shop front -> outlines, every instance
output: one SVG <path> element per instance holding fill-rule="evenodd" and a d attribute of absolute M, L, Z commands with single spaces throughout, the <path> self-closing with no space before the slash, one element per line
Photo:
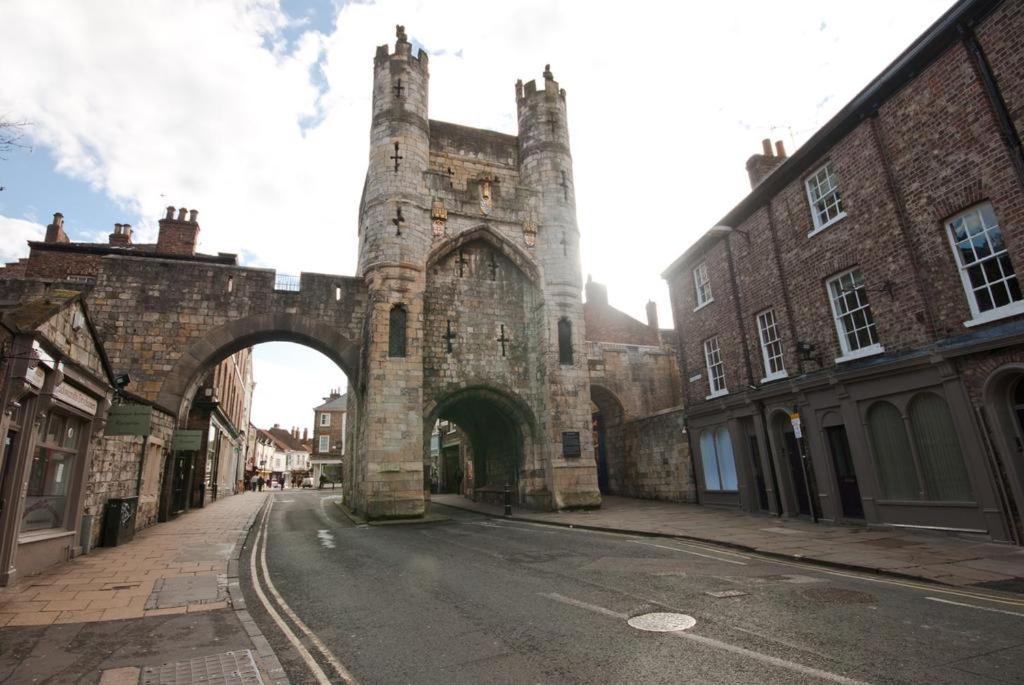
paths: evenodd
<path fill-rule="evenodd" d="M 80 304 L 73 298 L 63 302 L 30 303 L 31 319 L 7 312 L 3 317 L 7 335 L 3 363 L 2 405 L 4 409 L 0 425 L 5 440 L 0 473 L 0 583 L 6 584 L 18 577 L 31 574 L 79 554 L 91 533 L 91 522 L 83 516 L 83 501 L 92 453 L 99 441 L 97 436 L 105 422 L 112 394 L 109 372 L 103 366 Z M 45 315 L 38 321 L 40 311 Z"/>

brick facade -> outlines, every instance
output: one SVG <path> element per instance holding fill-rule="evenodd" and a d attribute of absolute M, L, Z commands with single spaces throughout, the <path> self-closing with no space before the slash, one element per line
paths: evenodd
<path fill-rule="evenodd" d="M 993 455 L 986 447 L 975 414 L 985 410 L 974 351 L 1000 338 L 1003 365 L 1022 362 L 1020 310 L 1012 306 L 993 322 L 974 322 L 946 227 L 946 219 L 981 202 L 991 203 L 1018 276 L 1024 275 L 1024 170 L 1018 164 L 1020 133 L 1000 126 L 1000 96 L 1019 126 L 1022 12 L 1015 3 L 971 2 L 959 4 L 846 108 L 754 188 L 753 192 L 666 271 L 680 343 L 680 362 L 690 427 L 729 426 L 740 484 L 736 494 L 710 492 L 709 496 L 749 507 L 797 512 L 800 474 L 783 464 L 796 448 L 778 412 L 800 412 L 807 435 L 799 446 L 811 456 L 813 512 L 828 518 L 859 518 L 844 512 L 829 428 L 842 425 L 848 434 L 867 521 L 983 530 L 997 539 L 1009 538 L 1015 525 L 996 493 L 1003 487 L 988 476 L 991 460 L 1017 461 L 1018 454 Z M 884 400 L 903 407 L 922 391 L 942 396 L 961 431 L 960 447 L 976 501 L 944 509 L 929 502 L 901 503 L 883 501 L 874 447 L 865 435 L 867 410 Z M 842 349 L 828 294 L 827 280 L 854 267 L 862 273 L 880 348 L 860 359 Z M 819 231 L 814 225 L 805 181 L 828 163 L 838 181 L 845 215 Z M 768 380 L 759 337 L 757 314 L 773 309 L 784 357 L 786 380 Z M 703 341 L 717 335 L 725 367 L 727 395 L 711 398 Z M 692 271 L 702 261 L 707 264 L 714 301 L 698 309 Z M 979 50 L 995 75 L 995 95 L 986 85 Z M 1023 471 L 1010 463 L 1010 474 Z"/>

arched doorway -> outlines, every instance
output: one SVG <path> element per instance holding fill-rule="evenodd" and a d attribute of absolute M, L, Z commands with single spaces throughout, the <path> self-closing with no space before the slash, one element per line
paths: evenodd
<path fill-rule="evenodd" d="M 503 503 L 505 485 L 512 489 L 515 503 L 523 503 L 525 496 L 524 470 L 529 461 L 536 427 L 534 417 L 525 403 L 508 392 L 484 386 L 462 388 L 447 395 L 425 414 L 424 490 L 427 497 L 431 491 L 450 490 L 453 484 L 458 492 L 475 500 L 497 504 Z M 459 438 L 466 441 L 456 449 L 457 461 L 451 460 L 452 444 L 445 444 L 445 435 L 441 435 L 439 449 L 435 451 L 432 438 L 439 428 L 447 433 L 450 424 Z"/>
<path fill-rule="evenodd" d="M 787 511 L 810 517 L 814 513 L 813 490 L 811 486 L 813 482 L 813 475 L 810 471 L 810 460 L 804 456 L 802 441 L 796 434 L 788 414 L 782 411 L 777 411 L 772 415 L 771 423 L 776 444 L 775 453 L 782 457 L 782 469 L 789 493 L 784 496 Z"/>
<path fill-rule="evenodd" d="M 624 450 L 621 429 L 624 418 L 624 411 L 621 403 L 612 392 L 603 386 L 591 384 L 592 424 L 592 437 L 594 444 L 599 489 L 602 495 L 622 493 L 625 475 Z"/>
<path fill-rule="evenodd" d="M 1011 364 L 998 369 L 989 376 L 983 389 L 984 405 L 979 411 L 993 438 L 997 492 L 1007 513 L 1007 525 L 1018 544 L 1024 544 L 1024 364 Z"/>

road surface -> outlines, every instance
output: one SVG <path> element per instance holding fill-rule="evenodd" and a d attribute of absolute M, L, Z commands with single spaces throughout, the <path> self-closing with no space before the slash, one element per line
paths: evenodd
<path fill-rule="evenodd" d="M 338 509 L 339 492 L 293 490 L 275 494 L 259 520 L 242 555 L 242 582 L 249 610 L 276 651 L 291 682 L 424 683 L 1024 683 L 1024 601 L 1008 596 L 791 564 L 715 546 L 669 539 L 589 532 L 497 519 L 437 506 L 449 522 L 379 526 L 353 525 Z"/>

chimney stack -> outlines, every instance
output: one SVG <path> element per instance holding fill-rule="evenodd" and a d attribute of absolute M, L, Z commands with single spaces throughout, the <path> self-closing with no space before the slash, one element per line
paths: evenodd
<path fill-rule="evenodd" d="M 768 175 L 786 159 L 785 149 L 781 140 L 775 142 L 775 151 L 773 152 L 771 140 L 767 138 L 762 141 L 763 153 L 753 155 L 746 161 L 746 168 L 752 189 L 756 188 Z"/>
<path fill-rule="evenodd" d="M 304 442 L 308 440 L 308 427 L 303 427 L 302 439 Z"/>
<path fill-rule="evenodd" d="M 167 206 L 165 217 L 159 221 L 159 230 L 156 250 L 157 254 L 191 255 L 195 254 L 199 230 L 199 226 L 197 222 L 198 210 L 189 210 L 183 207 L 177 210 L 178 214 L 175 219 L 175 207 Z"/>
<path fill-rule="evenodd" d="M 130 224 L 123 224 L 115 223 L 113 232 L 108 237 L 108 241 L 110 245 L 125 246 L 130 246 L 132 243 L 132 228 Z"/>
<path fill-rule="evenodd" d="M 606 306 L 608 303 L 608 293 L 606 285 L 593 281 L 589 273 L 585 287 L 586 303 L 589 304 Z"/>
<path fill-rule="evenodd" d="M 70 242 L 63 228 L 64 218 L 62 214 L 58 212 L 53 215 L 53 222 L 47 226 L 44 241 L 47 243 L 66 243 Z"/>
<path fill-rule="evenodd" d="M 653 300 L 649 300 L 646 305 L 646 313 L 648 326 L 655 331 L 659 331 L 659 325 L 657 309 L 657 305 Z"/>

